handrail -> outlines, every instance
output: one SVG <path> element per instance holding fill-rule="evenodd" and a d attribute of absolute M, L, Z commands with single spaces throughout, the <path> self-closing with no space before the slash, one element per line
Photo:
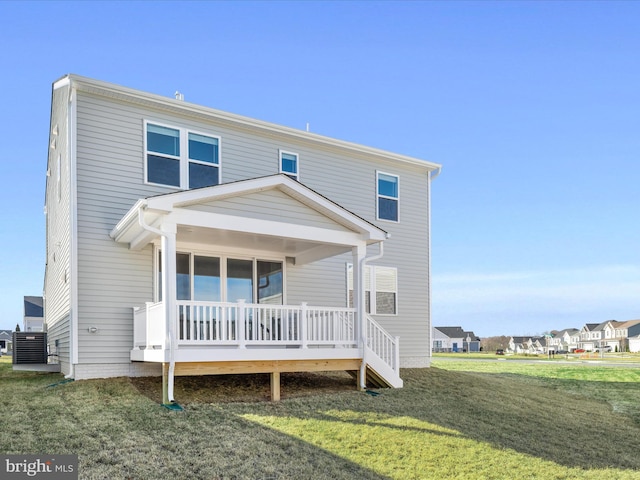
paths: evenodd
<path fill-rule="evenodd" d="M 399 337 L 393 337 L 368 314 L 366 315 L 367 323 L 367 347 L 371 349 L 375 354 L 387 364 L 399 375 Z"/>

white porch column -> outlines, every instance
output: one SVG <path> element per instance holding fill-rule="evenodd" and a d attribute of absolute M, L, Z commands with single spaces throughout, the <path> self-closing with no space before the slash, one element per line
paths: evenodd
<path fill-rule="evenodd" d="M 359 388 L 366 389 L 366 353 L 367 343 L 366 320 L 366 304 L 365 300 L 364 269 L 365 259 L 367 250 L 366 245 L 364 243 L 352 248 L 353 264 L 353 300 L 356 311 L 356 320 L 358 336 L 362 351 L 363 357 L 359 375 L 360 383 Z"/>
<path fill-rule="evenodd" d="M 162 270 L 162 287 L 163 315 L 165 319 L 165 349 L 169 348 L 170 354 L 170 362 L 168 371 L 167 386 L 167 394 L 164 395 L 163 402 L 166 403 L 173 401 L 174 365 L 176 302 L 177 291 L 176 284 L 176 242 L 177 228 L 176 224 L 167 224 L 163 223 L 160 229 L 162 233 L 161 242 L 162 256 L 161 254 Z"/>

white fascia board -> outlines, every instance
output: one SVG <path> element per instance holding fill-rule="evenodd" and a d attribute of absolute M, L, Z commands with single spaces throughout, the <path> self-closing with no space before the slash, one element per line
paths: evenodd
<path fill-rule="evenodd" d="M 70 85 L 71 81 L 71 77 L 67 75 L 59 79 L 53 83 L 53 88 L 54 90 Z"/>
<path fill-rule="evenodd" d="M 387 238 L 387 232 L 378 227 L 323 196 L 303 185 L 286 177 L 288 181 L 281 186 L 283 191 L 302 203 L 341 224 L 361 232 L 367 232 L 368 238 L 382 241 Z"/>
<path fill-rule="evenodd" d="M 274 175 L 203 188 L 163 195 L 147 199 L 147 205 L 149 209 L 167 212 L 177 208 L 200 204 L 277 188 L 301 203 L 336 221 L 346 227 L 359 232 L 364 235 L 367 240 L 384 241 L 387 235 L 385 231 L 347 210 L 300 183 L 293 180 L 284 175 Z"/>
<path fill-rule="evenodd" d="M 110 232 L 110 237 L 118 243 L 122 237 L 133 225 L 137 224 L 138 220 L 139 210 L 144 207 L 147 203 L 145 199 L 140 199 L 135 203 Z"/>
<path fill-rule="evenodd" d="M 313 143 L 387 160 L 395 161 L 420 167 L 427 171 L 439 170 L 441 165 L 412 157 L 328 137 L 247 117 L 176 99 L 129 88 L 114 84 L 75 75 L 68 75 L 57 82 L 67 79 L 73 83 L 78 90 L 137 103 L 153 104 L 157 107 L 163 107 L 169 110 L 200 115 L 218 120 L 235 126 L 253 129 L 268 134 L 284 136 L 297 139 L 306 143 Z"/>
<path fill-rule="evenodd" d="M 189 225 L 199 227 L 219 229 L 244 233 L 288 238 L 326 244 L 339 245 L 358 245 L 367 239 L 357 232 L 340 231 L 268 220 L 248 218 L 215 213 L 190 210 L 176 209 L 162 220 L 177 225 Z"/>

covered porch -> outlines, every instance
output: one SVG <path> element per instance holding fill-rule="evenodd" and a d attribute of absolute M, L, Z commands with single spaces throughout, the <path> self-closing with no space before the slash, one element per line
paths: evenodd
<path fill-rule="evenodd" d="M 173 401 L 173 376 L 230 373 L 272 373 L 272 398 L 279 398 L 279 372 L 345 370 L 354 372 L 361 389 L 368 380 L 382 386 L 400 387 L 398 339 L 390 336 L 365 311 L 364 267 L 368 260 L 366 247 L 377 244 L 376 258 L 380 257 L 386 232 L 283 174 L 140 199 L 112 230 L 111 238 L 137 251 L 153 244 L 160 253 L 157 257 L 156 301 L 133 307 L 133 342 L 130 358 L 134 361 L 163 363 L 166 390 L 165 402 Z M 287 304 L 283 276 L 288 265 L 299 266 L 347 253 L 353 267 L 353 307 Z M 189 281 L 180 266 L 182 250 L 213 251 L 208 258 L 216 273 L 204 280 L 192 274 Z M 240 283 L 234 271 L 239 266 L 251 269 Z M 280 278 L 283 287 L 262 289 L 270 279 Z M 190 255 L 191 269 L 197 269 L 196 262 L 206 257 Z M 206 296 L 197 286 L 198 280 L 209 289 Z M 282 259 L 278 261 L 261 262 L 258 258 Z M 317 288 L 322 288 L 326 280 L 318 280 Z M 265 203 L 275 206 L 265 210 Z"/>

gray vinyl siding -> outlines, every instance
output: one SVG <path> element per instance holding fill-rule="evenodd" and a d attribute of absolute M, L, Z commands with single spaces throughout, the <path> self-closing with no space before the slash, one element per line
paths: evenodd
<path fill-rule="evenodd" d="M 141 119 L 137 116 L 137 128 L 131 126 L 125 111 L 119 119 L 119 109 L 111 107 L 106 103 L 100 108 L 94 108 L 91 98 L 79 93 L 77 113 L 78 120 L 77 133 L 78 297 L 78 338 L 80 363 L 128 363 L 132 341 L 132 308 L 152 299 L 152 250 L 150 246 L 141 251 L 130 251 L 127 246 L 115 243 L 109 236 L 110 231 L 138 198 L 159 193 L 157 187 L 147 187 L 142 184 L 143 175 Z M 97 329 L 97 333 L 89 333 L 92 327 Z"/>
<path fill-rule="evenodd" d="M 248 218 L 280 221 L 297 225 L 302 225 L 343 231 L 345 228 L 323 215 L 312 210 L 286 194 L 276 190 L 272 190 L 219 201 L 192 206 L 186 208 L 201 211 L 242 216 Z"/>
<path fill-rule="evenodd" d="M 70 350 L 71 346 L 70 341 L 70 316 L 66 315 L 48 327 L 47 340 L 49 347 L 49 351 L 53 356 L 52 360 L 58 360 L 61 365 L 61 372 L 66 375 L 70 373 Z"/>
<path fill-rule="evenodd" d="M 69 319 L 71 300 L 70 266 L 71 258 L 70 171 L 68 115 L 67 108 L 69 87 L 62 87 L 52 91 L 52 113 L 50 125 L 48 164 L 48 174 L 45 194 L 46 216 L 46 260 L 44 286 L 46 294 L 44 300 L 44 316 L 49 346 L 54 352 L 56 339 L 59 345 L 59 361 L 67 366 L 70 362 L 70 324 Z M 57 135 L 53 133 L 57 128 Z"/>
<path fill-rule="evenodd" d="M 80 92 L 77 96 L 78 106 L 77 150 L 79 359 L 81 363 L 128 363 L 132 339 L 132 307 L 153 299 L 152 248 L 135 252 L 109 238 L 109 232 L 139 198 L 177 191 L 176 188 L 144 184 L 144 121 L 156 122 L 220 137 L 221 178 L 224 183 L 279 173 L 279 149 L 298 153 L 302 183 L 335 202 L 389 232 L 392 236 L 385 244 L 385 255 L 376 265 L 393 266 L 398 268 L 398 315 L 375 317 L 390 333 L 401 337 L 401 356 L 429 356 L 428 283 L 428 176 L 426 168 L 389 160 L 372 159 L 363 153 L 356 153 L 291 138 L 241 127 L 232 128 L 217 119 L 207 120 L 188 113 L 183 116 Z M 287 301 L 292 304 L 304 301 L 317 305 L 346 305 L 345 263 L 352 261 L 350 254 L 303 266 L 287 266 Z M 273 218 L 279 215 L 273 211 L 260 211 L 262 199 L 280 203 L 291 209 L 291 219 L 297 216 L 300 223 L 334 228 L 326 218 L 303 215 L 286 196 L 278 194 L 254 194 L 238 200 L 217 203 L 212 209 L 221 213 L 248 212 L 260 218 Z M 376 221 L 376 169 L 399 176 L 400 185 L 400 222 Z M 92 334 L 87 329 L 95 326 L 99 332 Z"/>

